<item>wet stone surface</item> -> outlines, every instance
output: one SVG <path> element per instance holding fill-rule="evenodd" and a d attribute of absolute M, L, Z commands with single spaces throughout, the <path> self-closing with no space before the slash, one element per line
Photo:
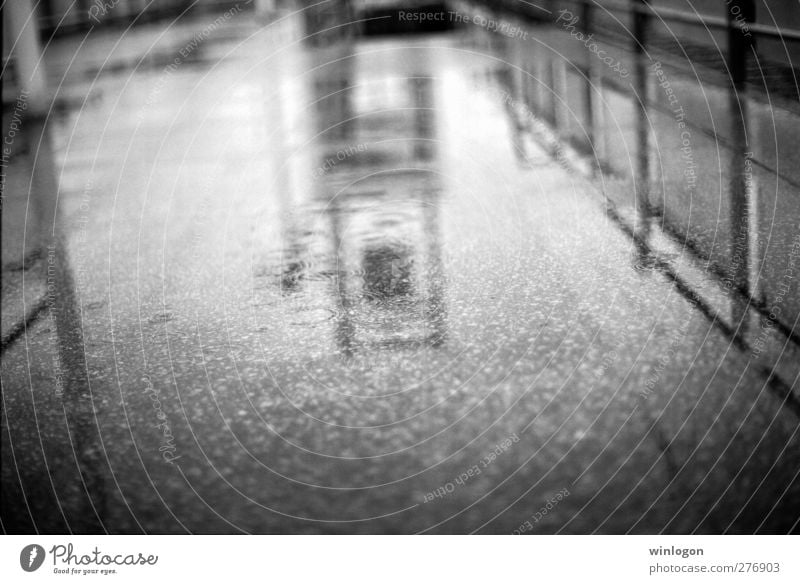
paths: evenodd
<path fill-rule="evenodd" d="M 4 256 L 3 311 L 19 319 L 50 277 L 57 299 L 3 352 L 3 521 L 22 531 L 199 532 L 535 532 L 787 532 L 798 520 L 798 419 L 768 374 L 777 358 L 784 386 L 796 391 L 800 361 L 773 352 L 767 368 L 689 297 L 664 265 L 677 265 L 682 249 L 645 255 L 617 220 L 595 181 L 560 164 L 501 98 L 515 58 L 503 44 L 480 30 L 400 37 L 348 38 L 321 47 L 300 41 L 302 23 L 290 18 L 272 28 L 231 21 L 217 44 L 167 76 L 156 56 L 134 69 L 130 54 L 181 46 L 173 36 L 153 50 L 151 34 L 132 35 L 110 67 L 78 59 L 63 91 L 87 97 L 85 107 L 68 109 L 46 127 L 58 186 L 59 271 L 50 274 L 46 255 L 6 277 L 13 258 Z M 8 169 L 9 206 L 50 195 L 28 189 L 30 166 L 20 157 Z M 4 237 L 27 238 L 43 218 L 22 214 L 27 234 L 5 230 Z"/>

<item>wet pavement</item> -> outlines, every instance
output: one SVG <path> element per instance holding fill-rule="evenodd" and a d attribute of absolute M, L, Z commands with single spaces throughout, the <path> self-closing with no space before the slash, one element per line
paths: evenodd
<path fill-rule="evenodd" d="M 788 532 L 800 521 L 798 284 L 785 275 L 800 254 L 796 112 L 748 96 L 748 125 L 760 138 L 754 169 L 759 210 L 746 218 L 758 243 L 754 259 L 737 260 L 736 209 L 730 189 L 742 161 L 727 89 L 698 83 L 663 65 L 695 127 L 712 126 L 722 137 L 694 130 L 691 145 L 699 183 L 687 192 L 682 137 L 670 112 L 650 112 L 643 164 L 638 109 L 618 87 L 636 88 L 560 30 L 535 27 L 537 42 L 520 43 L 477 27 L 427 35 L 318 38 L 296 14 L 269 24 L 235 16 L 187 52 L 205 20 L 139 27 L 128 35 L 93 35 L 86 45 L 71 36 L 48 50 L 48 66 L 62 106 L 45 124 L 28 119 L 7 172 L 3 218 L 3 528 L 10 531 L 394 533 Z M 655 106 L 669 104 L 650 69 L 643 84 Z M 569 63 L 584 63 L 594 84 L 585 92 Z M 634 73 L 635 57 L 620 50 L 615 57 Z M 579 116 L 598 111 L 590 127 Z"/>

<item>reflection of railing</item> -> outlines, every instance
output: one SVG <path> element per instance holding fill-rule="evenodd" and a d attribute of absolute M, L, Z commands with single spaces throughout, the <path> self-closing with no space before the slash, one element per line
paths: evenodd
<path fill-rule="evenodd" d="M 653 17 L 666 22 L 679 22 L 709 29 L 724 29 L 748 31 L 759 35 L 780 38 L 787 40 L 800 40 L 800 31 L 796 30 L 779 28 L 754 22 L 755 12 L 755 3 L 751 0 L 732 0 L 726 4 L 730 18 L 726 18 L 682 10 L 652 5 L 644 0 L 633 0 L 627 3 L 613 0 L 603 2 L 599 4 L 593 0 L 571 0 L 585 6 L 593 6 L 610 11 L 627 11 L 640 14 L 647 18 Z"/>
<path fill-rule="evenodd" d="M 626 48 L 662 49 L 675 57 L 702 62 L 717 69 L 735 82 L 745 82 L 751 49 L 761 44 L 774 44 L 775 51 L 761 58 L 758 63 L 750 63 L 761 74 L 773 75 L 779 83 L 771 82 L 770 93 L 782 93 L 793 102 L 800 99 L 799 77 L 795 63 L 786 63 L 786 57 L 796 51 L 800 40 L 800 30 L 756 22 L 756 0 L 720 0 L 718 7 L 726 16 L 702 14 L 696 10 L 690 11 L 658 6 L 645 0 L 620 1 L 568 0 L 556 3 L 551 0 L 537 3 L 529 3 L 516 0 L 476 0 L 477 4 L 541 21 L 555 21 L 564 9 L 579 17 L 581 29 L 590 29 L 597 34 L 605 33 L 607 40 L 621 41 Z M 793 8 L 782 5 L 781 10 L 794 14 L 800 12 L 800 5 Z M 776 54 L 777 59 L 770 62 L 766 71 L 764 57 L 769 61 Z M 720 45 L 726 46 L 723 55 Z M 656 31 L 657 26 L 664 30 Z"/>
<path fill-rule="evenodd" d="M 201 12 L 222 12 L 235 6 L 251 10 L 257 3 L 241 0 L 85 0 L 81 2 L 59 1 L 37 2 L 38 18 L 41 29 L 48 35 L 70 34 L 100 26 L 113 26 L 126 27 L 130 25 L 142 24 L 162 20 L 179 18 L 186 15 Z"/>
<path fill-rule="evenodd" d="M 538 28 L 547 41 L 523 44 L 510 39 L 505 43 L 515 74 L 504 76 L 507 92 L 532 112 L 532 116 L 546 120 L 563 145 L 556 149 L 568 148 L 589 167 L 610 204 L 609 216 L 634 241 L 639 264 L 659 270 L 742 351 L 762 357 L 754 345 L 770 327 L 796 351 L 800 348 L 800 335 L 794 327 L 800 308 L 793 299 L 799 288 L 795 277 L 788 294 L 778 293 L 774 275 L 792 264 L 785 244 L 776 257 L 776 241 L 771 224 L 765 241 L 760 239 L 759 207 L 771 193 L 749 175 L 753 166 L 761 169 L 760 177 L 782 187 L 788 196 L 781 198 L 790 215 L 781 237 L 795 237 L 790 225 L 800 223 L 797 174 L 782 158 L 793 153 L 783 153 L 775 164 L 759 159 L 762 152 L 751 139 L 758 127 L 758 100 L 746 85 L 749 61 L 754 42 L 741 23 L 728 27 L 730 50 L 727 57 L 728 82 L 714 89 L 715 117 L 710 129 L 689 110 L 668 103 L 653 67 L 656 57 L 648 50 L 652 20 L 647 3 L 638 2 L 628 31 L 629 43 L 614 56 L 623 60 L 631 76 L 617 76 L 590 53 L 575 52 L 565 32 L 565 45 L 560 45 L 558 28 Z M 691 130 L 699 163 L 701 137 L 715 151 L 707 172 L 692 170 L 703 177 L 712 174 L 719 191 L 686 185 L 680 145 L 673 136 Z M 700 88 L 701 79 L 665 58 L 666 82 L 686 104 L 694 91 L 708 100 L 707 87 Z M 700 285 L 666 258 L 671 253 L 692 257 L 709 278 Z M 595 33 L 593 13 L 601 9 L 597 6 L 577 14 L 575 28 L 585 34 Z M 785 400 L 792 389 L 763 363 L 759 364 L 774 390 Z M 713 201 L 709 215 L 682 212 L 694 201 Z M 659 172 L 671 158 L 682 164 L 677 178 Z M 792 397 L 790 406 L 800 413 L 800 401 Z M 712 240 L 697 236 L 703 232 L 714 234 Z M 706 284 L 716 291 L 705 298 Z M 603 47 L 619 45 L 614 38 Z M 783 303 L 782 312 L 774 309 L 777 302 Z"/>
<path fill-rule="evenodd" d="M 354 175 L 346 169 L 332 171 L 322 195 L 328 200 L 326 210 L 329 220 L 337 274 L 335 288 L 337 306 L 336 341 L 343 355 L 350 358 L 358 347 L 373 349 L 412 349 L 425 346 L 439 347 L 446 338 L 446 321 L 442 283 L 438 209 L 438 187 L 435 173 L 425 172 L 436 163 L 434 132 L 434 79 L 424 75 L 412 75 L 390 90 L 404 94 L 406 107 L 390 114 L 395 132 L 392 140 L 386 141 L 385 160 Z M 328 134 L 327 129 L 353 117 L 351 138 L 375 147 L 382 141 L 369 140 L 369 133 L 362 124 L 384 109 L 378 108 L 356 112 L 354 91 L 348 91 L 337 112 L 320 107 L 332 94 L 320 96 L 318 100 L 320 135 Z M 383 100 L 379 88 L 373 86 L 368 92 L 379 103 L 399 96 L 386 93 Z M 398 211 L 403 220 L 392 218 L 390 208 Z M 335 79 L 316 86 L 340 85 Z M 369 232 L 368 241 L 353 232 Z M 360 278 L 351 277 L 357 271 Z M 410 143 L 410 150 L 402 147 Z M 347 270 L 356 264 L 359 268 Z"/>
<path fill-rule="evenodd" d="M 764 315 L 768 315 L 769 297 L 760 287 L 755 268 L 761 251 L 753 243 L 757 227 L 754 213 L 758 203 L 758 186 L 753 186 L 747 171 L 752 166 L 782 184 L 789 197 L 796 198 L 800 181 L 793 166 L 781 160 L 772 163 L 753 153 L 752 136 L 754 132 L 751 100 L 755 94 L 747 87 L 748 65 L 755 57 L 755 44 L 759 35 L 781 36 L 785 31 L 765 26 L 752 28 L 756 8 L 752 0 L 737 0 L 725 5 L 729 18 L 702 17 L 670 9 L 655 8 L 643 0 L 596 3 L 585 0 L 574 0 L 558 4 L 573 11 L 577 26 L 581 31 L 598 35 L 596 16 L 602 11 L 623 10 L 633 18 L 626 32 L 630 40 L 627 46 L 633 77 L 624 80 L 597 72 L 594 61 L 563 62 L 545 51 L 543 60 L 531 74 L 552 88 L 551 95 L 527 100 L 529 106 L 552 124 L 557 133 L 574 144 L 578 150 L 592 153 L 598 168 L 612 168 L 613 159 L 620 152 L 607 153 L 603 147 L 604 137 L 598 134 L 602 120 L 598 120 L 597 110 L 605 105 L 604 91 L 611 90 L 633 106 L 635 136 L 630 142 L 633 147 L 630 177 L 633 181 L 637 208 L 650 216 L 657 215 L 666 232 L 711 269 L 711 273 L 726 281 Z M 658 18 L 673 19 L 725 28 L 728 33 L 728 50 L 725 64 L 728 74 L 726 105 L 721 116 L 729 121 L 722 128 L 713 121 L 710 127 L 688 115 L 680 117 L 682 126 L 712 141 L 716 148 L 728 150 L 731 172 L 722 188 L 726 192 L 731 233 L 728 244 L 731 250 L 748 250 L 736 261 L 724 260 L 712 249 L 704 249 L 671 213 L 667 196 L 655 201 L 650 192 L 656 188 L 654 170 L 650 166 L 656 144 L 651 135 L 658 115 L 673 117 L 672 103 L 667 104 L 650 85 L 653 81 L 647 68 L 655 58 L 649 51 L 653 21 Z M 514 9 L 515 14 L 527 10 L 541 19 L 548 13 L 540 8 L 534 9 L 524 3 L 482 1 L 481 5 Z M 774 319 L 777 328 L 797 342 L 799 337 L 792 327 L 792 316 Z M 566 73 L 575 73 L 575 82 L 584 85 L 585 90 L 573 90 L 571 98 L 565 88 Z M 684 80 L 696 84 L 698 72 L 684 72 L 679 64 L 673 64 L 670 75 L 686 73 Z M 586 104 L 568 111 L 566 105 L 579 92 Z M 580 126 L 577 132 L 569 132 L 569 121 L 576 121 Z M 558 18 L 552 9 L 550 17 Z M 554 8 L 553 2 L 544 7 Z"/>
<path fill-rule="evenodd" d="M 748 12 L 753 13 L 755 4 L 752 0 L 731 0 L 724 3 L 733 18 L 727 19 L 722 17 L 666 7 L 655 6 L 645 0 L 633 0 L 626 2 L 615 0 L 568 0 L 564 2 L 559 2 L 559 6 L 573 4 L 610 12 L 612 11 L 643 14 L 647 17 L 654 17 L 664 21 L 671 21 L 684 23 L 706 28 L 721 28 L 746 29 L 758 35 L 780 38 L 787 40 L 800 40 L 800 30 L 779 28 L 754 22 L 752 16 L 745 22 L 736 16 Z M 478 0 L 478 2 L 492 8 L 502 9 L 539 20 L 550 20 L 556 11 L 554 1 L 534 3 L 522 2 L 518 0 Z"/>
<path fill-rule="evenodd" d="M 72 459 L 49 460 L 43 449 L 42 468 L 32 463 L 18 479 L 25 488 L 43 485 L 48 496 L 39 498 L 31 506 L 25 500 L 26 517 L 11 521 L 20 521 L 18 528 L 31 522 L 35 528 L 38 522 L 63 521 L 55 530 L 69 529 L 75 532 L 96 533 L 103 529 L 103 520 L 108 511 L 104 474 L 107 470 L 101 454 L 104 450 L 98 426 L 93 391 L 103 395 L 102 384 L 91 385 L 85 347 L 80 302 L 67 247 L 68 238 L 62 226 L 63 209 L 58 209 L 57 169 L 50 130 L 45 119 L 31 115 L 25 119 L 25 136 L 35 154 L 27 196 L 29 209 L 24 219 L 26 225 L 25 236 L 31 243 L 18 268 L 24 272 L 29 283 L 40 281 L 44 291 L 19 321 L 12 324 L 0 344 L 0 354 L 5 360 L 7 351 L 20 350 L 19 343 L 39 321 L 49 318 L 55 330 L 47 347 L 53 364 L 52 373 L 60 412 L 63 408 L 64 426 L 40 428 L 34 425 L 24 429 L 9 427 L 10 443 L 24 444 L 63 439 L 68 436 Z M 20 391 L 19 385 L 12 383 L 2 391 Z M 68 489 L 80 494 L 74 498 L 64 496 Z M 3 296 L 3 304 L 22 300 Z M 26 387 L 24 392 L 34 396 L 34 387 Z M 14 399 L 23 399 L 17 394 Z"/>
<path fill-rule="evenodd" d="M 356 356 L 440 346 L 447 336 L 438 211 L 438 158 L 435 146 L 435 78 L 415 69 L 403 76 L 391 74 L 365 83 L 361 69 L 369 59 L 382 60 L 381 54 L 363 55 L 357 51 L 352 29 L 335 13 L 311 14 L 303 13 L 305 67 L 313 73 L 303 79 L 299 93 L 310 97 L 303 118 L 307 125 L 296 124 L 280 99 L 268 99 L 270 119 L 280 120 L 271 141 L 280 145 L 289 142 L 287 126 L 300 128 L 292 138 L 304 142 L 310 154 L 291 172 L 285 161 L 287 147 L 276 150 L 279 154 L 274 170 L 283 226 L 281 258 L 275 282 L 286 297 L 321 293 L 333 303 L 330 311 L 335 315 L 333 337 L 342 356 L 348 360 Z M 270 87 L 282 85 L 283 70 L 270 80 Z M 305 182 L 303 177 L 314 177 L 296 195 L 292 191 Z"/>

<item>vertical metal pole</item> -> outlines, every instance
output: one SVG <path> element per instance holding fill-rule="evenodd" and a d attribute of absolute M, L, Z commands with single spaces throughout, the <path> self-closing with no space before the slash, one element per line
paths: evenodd
<path fill-rule="evenodd" d="M 587 52 L 587 64 L 584 71 L 585 78 L 584 89 L 584 109 L 585 131 L 589 148 L 597 158 L 596 142 L 598 114 L 596 105 L 595 92 L 600 85 L 601 80 L 601 76 L 597 74 L 597 59 Z M 592 34 L 593 6 L 590 2 L 585 2 L 582 7 L 582 29 L 587 38 Z M 595 163 L 595 171 L 599 165 Z"/>
<path fill-rule="evenodd" d="M 101 452 L 94 412 L 92 393 L 90 389 L 79 300 L 80 291 L 74 278 L 68 255 L 67 240 L 57 213 L 57 169 L 48 127 L 42 116 L 33 116 L 27 121 L 26 131 L 37 151 L 36 164 L 32 170 L 31 185 L 29 193 L 31 220 L 37 221 L 38 238 L 43 258 L 43 275 L 45 279 L 45 301 L 54 324 L 57 346 L 53 348 L 58 356 L 56 374 L 57 392 L 61 394 L 65 417 L 73 442 L 72 447 L 83 487 L 77 506 L 68 511 L 67 518 L 74 527 L 89 533 L 101 529 L 106 511 L 106 493 L 103 480 Z"/>
<path fill-rule="evenodd" d="M 548 57 L 546 74 L 547 76 L 546 85 L 550 92 L 548 104 L 548 109 L 545 116 L 551 123 L 556 134 L 560 134 L 561 128 L 565 128 L 568 122 L 567 115 L 564 111 L 564 105 L 562 102 L 566 95 L 566 65 L 563 59 L 552 54 L 552 51 Z M 555 1 L 551 0 L 547 6 L 551 11 L 551 18 L 555 18 L 556 11 Z"/>
<path fill-rule="evenodd" d="M 433 347 L 440 347 L 447 338 L 447 321 L 443 283 L 444 278 L 443 269 L 439 215 L 439 190 L 435 188 L 429 192 L 430 201 L 424 202 L 424 226 L 427 239 L 427 262 L 426 275 L 428 287 L 428 296 L 425 309 L 426 327 L 432 331 L 427 337 L 427 342 Z"/>
<path fill-rule="evenodd" d="M 337 301 L 337 315 L 334 334 L 338 348 L 346 360 L 353 357 L 356 345 L 356 333 L 355 326 L 350 317 L 353 303 L 348 287 L 348 271 L 346 267 L 347 257 L 342 257 L 343 251 L 343 244 L 341 218 L 344 213 L 340 208 L 341 204 L 339 198 L 333 197 L 326 210 L 331 225 L 332 251 L 336 260 L 336 277 L 332 284 L 334 295 Z"/>
<path fill-rule="evenodd" d="M 755 45 L 755 40 L 751 33 L 742 27 L 755 21 L 756 10 L 754 0 L 731 0 L 727 3 L 728 33 L 728 64 L 734 88 L 738 90 L 743 89 L 747 79 L 747 68 L 748 56 Z"/>
<path fill-rule="evenodd" d="M 755 254 L 752 234 L 758 232 L 753 224 L 755 215 L 755 195 L 752 171 L 752 146 L 750 142 L 748 105 L 746 95 L 748 57 L 754 46 L 752 35 L 741 26 L 755 20 L 755 4 L 753 0 L 733 0 L 727 5 L 729 26 L 728 35 L 728 66 L 731 78 L 731 87 L 729 98 L 732 149 L 730 175 L 730 195 L 731 249 L 729 269 L 730 286 L 741 294 L 741 298 L 732 300 L 731 309 L 732 326 L 739 329 L 743 335 L 746 331 L 746 315 L 749 299 L 754 293 L 754 282 L 751 277 Z"/>
<path fill-rule="evenodd" d="M 548 57 L 545 49 L 533 43 L 532 47 L 530 64 L 532 72 L 531 108 L 536 114 L 542 116 L 548 99 L 546 81 L 548 65 L 547 61 Z"/>
<path fill-rule="evenodd" d="M 584 131 L 586 135 L 587 146 L 592 149 L 595 139 L 594 101 L 592 77 L 592 66 L 590 65 L 582 71 L 584 75 L 583 87 L 584 99 L 583 115 L 584 121 Z"/>
<path fill-rule="evenodd" d="M 584 1 L 582 5 L 581 16 L 581 25 L 583 32 L 587 33 L 591 33 L 591 24 L 593 12 L 593 5 L 588 1 Z"/>
<path fill-rule="evenodd" d="M 550 86 L 551 90 L 552 106 L 551 112 L 553 128 L 559 136 L 562 130 L 566 131 L 569 122 L 568 115 L 564 101 L 566 98 L 567 92 L 566 63 L 561 57 L 552 57 L 550 63 L 551 81 Z"/>
<path fill-rule="evenodd" d="M 434 93 L 435 89 L 432 78 L 419 76 L 412 80 L 414 107 L 414 144 L 413 149 L 415 161 L 426 162 L 431 161 L 434 155 L 434 149 L 432 139 L 435 135 L 434 121 Z"/>
<path fill-rule="evenodd" d="M 20 93 L 26 96 L 29 109 L 35 114 L 41 114 L 47 111 L 49 103 L 44 69 L 41 57 L 41 47 L 38 36 L 38 27 L 32 0 L 16 0 L 3 4 L 3 16 L 5 31 L 8 36 L 7 43 L 12 48 L 11 55 L 14 60 L 15 71 Z"/>
<path fill-rule="evenodd" d="M 649 15 L 643 11 L 647 6 L 643 0 L 632 0 L 631 7 L 633 15 L 633 25 L 634 37 L 632 41 L 632 48 L 634 56 L 634 75 L 635 93 L 638 98 L 636 105 L 637 111 L 637 122 L 636 126 L 637 142 L 635 180 L 635 203 L 637 207 L 638 224 L 635 229 L 635 240 L 642 251 L 646 250 L 650 229 L 650 158 L 649 125 L 647 113 L 648 107 L 648 85 L 645 53 L 648 39 Z"/>

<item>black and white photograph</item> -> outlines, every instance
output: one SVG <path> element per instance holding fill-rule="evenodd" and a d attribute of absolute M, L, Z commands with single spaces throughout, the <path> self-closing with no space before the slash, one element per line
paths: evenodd
<path fill-rule="evenodd" d="M 793 565 L 800 519 L 800 0 L 5 0 L 2 4 L 2 391 L 0 492 L 4 582 L 23 582 L 30 571 L 156 579 L 171 550 L 195 545 L 188 540 L 115 537 L 204 535 L 217 537 L 231 559 L 238 549 L 228 536 L 361 535 L 384 554 L 394 541 L 412 546 L 448 545 L 436 561 L 459 563 L 450 553 L 563 546 L 575 535 L 580 545 L 628 546 L 640 562 L 633 576 L 607 581 L 685 581 L 716 570 L 715 582 L 799 581 L 800 561 Z M 464 535 L 543 535 L 533 545 L 497 538 L 448 539 Z M 753 551 L 753 558 L 719 555 L 733 540 Z M 404 565 L 411 557 L 398 551 L 384 561 Z M 559 570 L 584 568 L 564 555 Z M 440 539 L 386 537 L 414 534 L 448 536 Z"/>

